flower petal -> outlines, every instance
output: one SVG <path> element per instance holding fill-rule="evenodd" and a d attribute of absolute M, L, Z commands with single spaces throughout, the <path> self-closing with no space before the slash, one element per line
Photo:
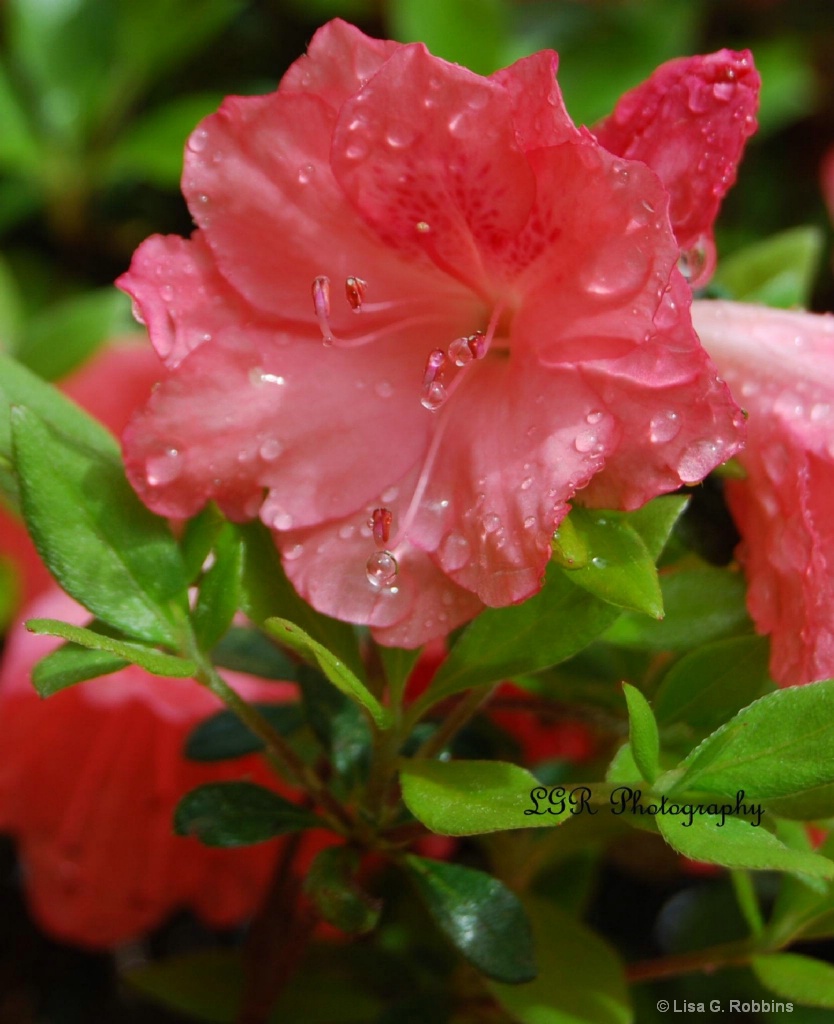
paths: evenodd
<path fill-rule="evenodd" d="M 722 50 L 709 56 L 676 59 L 661 66 L 644 82 L 623 96 L 612 114 L 593 129 L 601 144 L 617 155 L 645 162 L 658 174 L 671 195 L 670 216 L 681 250 L 689 253 L 692 285 L 701 285 L 710 277 L 716 259 L 711 229 L 724 195 L 734 182 L 746 139 L 755 132 L 760 80 L 749 51 Z"/>
<path fill-rule="evenodd" d="M 420 43 L 401 47 L 378 72 L 341 110 L 333 138 L 332 164 L 335 175 L 353 205 L 392 250 L 413 256 L 423 251 L 443 270 L 482 293 L 487 286 L 481 253 L 513 236 L 525 223 L 535 194 L 531 170 L 517 143 L 510 94 L 497 83 L 431 56 Z"/>
<path fill-rule="evenodd" d="M 747 480 L 726 482 L 727 499 L 743 540 L 738 553 L 749 580 L 748 607 L 759 632 L 772 634 L 771 673 L 782 684 L 802 683 L 834 676 L 834 629 L 830 610 L 834 605 L 834 397 L 834 318 L 726 302 L 695 302 L 692 309 L 697 330 L 722 373 L 748 410 L 748 444 L 739 459 L 747 474 Z"/>
<path fill-rule="evenodd" d="M 524 152 L 539 148 L 557 145 L 578 137 L 579 133 L 568 114 L 556 78 L 558 67 L 558 55 L 552 51 L 542 51 L 516 61 L 513 65 L 494 73 L 490 78 L 508 91 L 513 107 L 513 122 L 518 142 Z"/>

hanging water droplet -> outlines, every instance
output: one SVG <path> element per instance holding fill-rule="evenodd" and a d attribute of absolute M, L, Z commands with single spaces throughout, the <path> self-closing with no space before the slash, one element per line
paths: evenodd
<path fill-rule="evenodd" d="M 398 565 L 394 556 L 389 551 L 376 551 L 369 558 L 366 564 L 366 575 L 369 582 L 376 588 L 388 588 L 395 582 L 398 571 Z"/>
<path fill-rule="evenodd" d="M 180 475 L 182 468 L 180 455 L 176 448 L 170 448 L 160 455 L 149 457 L 146 461 L 145 469 L 148 482 L 151 487 L 161 486 L 170 483 Z"/>
<path fill-rule="evenodd" d="M 199 153 L 205 150 L 208 139 L 208 130 L 201 128 L 197 128 L 190 136 L 187 143 L 188 149 L 196 153 Z"/>
<path fill-rule="evenodd" d="M 139 306 L 135 298 L 131 303 L 131 311 L 133 317 L 137 323 L 143 326 L 145 325 L 145 321 L 143 317 Z"/>
<path fill-rule="evenodd" d="M 435 411 L 443 405 L 447 397 L 447 391 L 443 384 L 437 381 L 424 386 L 421 395 L 421 404 L 427 409 L 431 411 Z"/>
<path fill-rule="evenodd" d="M 703 244 L 697 243 L 688 249 L 681 251 L 678 263 L 678 268 L 686 280 L 693 285 L 698 283 L 706 267 L 707 259 L 707 250 Z"/>

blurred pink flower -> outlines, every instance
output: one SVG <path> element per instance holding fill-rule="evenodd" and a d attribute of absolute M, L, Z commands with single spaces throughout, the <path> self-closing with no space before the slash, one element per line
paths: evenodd
<path fill-rule="evenodd" d="M 95 948 L 109 947 L 147 932 L 176 910 L 190 909 L 213 927 L 236 926 L 256 911 L 264 895 L 281 845 L 278 841 L 236 850 L 210 848 L 173 834 L 172 821 L 176 804 L 187 791 L 202 783 L 245 778 L 277 789 L 277 780 L 260 755 L 210 764 L 187 761 L 182 752 L 187 735 L 199 723 L 222 707 L 217 699 L 191 680 L 156 678 L 136 666 L 72 687 L 42 702 L 29 682 L 34 664 L 60 642 L 34 635 L 20 626 L 9 636 L 0 673 L 0 829 L 18 839 L 26 889 L 33 914 L 45 931 L 62 940 Z M 244 698 L 277 703 L 297 699 L 294 684 L 263 682 L 233 672 L 226 675 Z M 27 616 L 47 616 L 83 624 L 90 615 L 54 587 L 28 607 Z M 327 835 L 317 831 L 305 838 L 307 860 Z"/>
<path fill-rule="evenodd" d="M 687 283 L 676 268 L 680 252 L 669 222 L 669 192 L 646 164 L 613 156 L 567 117 L 555 79 L 556 55 L 540 52 L 487 79 L 432 57 L 422 46 L 373 41 L 341 21 L 324 26 L 272 96 L 230 98 L 191 134 L 182 185 L 198 229 L 190 239 L 154 236 L 142 245 L 119 285 L 129 292 L 170 372 L 123 439 L 129 476 L 144 501 L 161 515 L 189 516 L 213 498 L 233 520 L 258 516 L 273 529 L 287 572 L 302 595 L 323 612 L 370 626 L 382 643 L 412 646 L 448 632 L 483 608 L 521 601 L 540 589 L 553 531 L 574 498 L 598 506 L 636 508 L 654 496 L 700 480 L 740 446 L 741 417 L 692 331 Z"/>
<path fill-rule="evenodd" d="M 759 632 L 772 635 L 771 672 L 780 684 L 803 683 L 834 676 L 834 399 L 834 317 L 778 310 L 736 303 L 699 301 L 693 304 L 693 318 L 700 337 L 739 401 L 749 412 L 747 446 L 738 458 L 748 477 L 743 481 L 727 480 L 726 496 L 742 537 L 739 556 L 749 580 L 748 607 Z"/>

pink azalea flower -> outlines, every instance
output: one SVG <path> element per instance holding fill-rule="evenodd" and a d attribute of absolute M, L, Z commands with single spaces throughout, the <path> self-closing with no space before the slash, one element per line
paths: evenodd
<path fill-rule="evenodd" d="M 160 515 L 189 516 L 213 498 L 233 520 L 258 516 L 272 528 L 291 581 L 316 608 L 370 626 L 382 643 L 415 646 L 469 619 L 484 607 L 518 602 L 538 592 L 549 556 L 551 534 L 574 500 L 627 510 L 703 476 L 739 449 L 742 417 L 694 335 L 672 222 L 699 232 L 718 202 L 671 187 L 643 162 L 614 155 L 568 119 L 555 79 L 556 55 L 540 52 L 486 79 L 432 57 L 424 47 L 372 40 L 339 20 L 324 26 L 272 96 L 230 98 L 191 134 L 182 185 L 198 229 L 189 240 L 156 236 L 143 243 L 119 285 L 131 294 L 169 374 L 124 435 L 127 472 L 143 500 Z M 739 121 L 732 146 L 723 135 L 717 144 L 730 166 L 738 158 L 746 129 Z M 693 111 L 689 111 L 702 145 L 715 150 Z M 685 217 L 687 201 L 703 207 L 701 220 Z M 615 149 L 614 128 L 603 137 Z"/>
<path fill-rule="evenodd" d="M 177 910 L 189 908 L 212 926 L 229 928 L 255 913 L 266 891 L 280 847 L 280 841 L 234 850 L 205 847 L 195 839 L 175 836 L 171 824 L 176 803 L 188 791 L 201 783 L 245 778 L 277 789 L 277 780 L 260 755 L 210 764 L 187 761 L 182 752 L 187 735 L 197 724 L 221 708 L 216 698 L 191 680 L 159 679 L 134 666 L 71 688 L 42 701 L 29 683 L 32 667 L 59 642 L 28 633 L 21 625 L 9 635 L 0 674 L 0 830 L 16 837 L 24 870 L 24 883 L 33 914 L 45 931 L 64 941 L 95 948 L 107 948 L 146 932 Z M 27 608 L 27 616 L 54 617 L 81 624 L 90 616 L 54 587 Z M 297 699 L 294 684 L 268 683 L 235 673 L 226 674 L 245 699 L 278 702 Z M 317 830 L 305 838 L 305 863 L 328 836 Z"/>
<path fill-rule="evenodd" d="M 693 316 L 699 335 L 740 402 L 749 411 L 747 447 L 738 458 L 748 477 L 743 481 L 727 480 L 727 499 L 743 539 L 738 553 L 749 579 L 748 607 L 759 632 L 772 635 L 771 669 L 774 679 L 783 684 L 803 683 L 834 676 L 834 389 L 834 317 L 770 309 L 737 303 L 700 301 L 693 304 Z"/>

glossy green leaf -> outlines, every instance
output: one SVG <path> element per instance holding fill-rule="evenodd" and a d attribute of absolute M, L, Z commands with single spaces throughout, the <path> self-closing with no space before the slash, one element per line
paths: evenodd
<path fill-rule="evenodd" d="M 254 522 L 239 527 L 244 546 L 244 564 L 242 582 L 242 608 L 253 622 L 262 625 L 270 616 L 277 616 L 296 623 L 312 638 L 332 652 L 362 681 L 366 676 L 354 630 L 347 624 L 328 617 L 318 612 L 299 596 L 287 578 L 271 534 L 262 523 Z"/>
<path fill-rule="evenodd" d="M 773 953 L 753 957 L 751 967 L 761 983 L 776 995 L 802 1005 L 834 1009 L 834 966 L 806 956 L 794 953 Z"/>
<path fill-rule="evenodd" d="M 232 711 L 223 710 L 203 721 L 189 734 L 184 751 L 187 758 L 194 761 L 211 762 L 235 758 L 257 752 L 263 749 L 264 744 Z M 277 732 L 284 737 L 290 735 L 303 725 L 303 716 L 297 704 L 257 704 L 252 704 Z"/>
<path fill-rule="evenodd" d="M 822 256 L 824 239 L 820 228 L 809 226 L 793 228 L 721 259 L 713 283 L 723 287 L 736 299 L 781 308 L 810 305 L 811 294 Z"/>
<path fill-rule="evenodd" d="M 197 666 L 193 661 L 160 652 L 152 648 L 114 638 L 105 634 L 54 619 L 41 618 L 27 620 L 26 627 L 29 631 L 41 635 L 57 636 L 84 648 L 103 652 L 116 658 L 138 665 L 154 675 L 182 678 L 191 678 L 197 673 Z M 33 681 L 40 695 L 46 697 L 67 685 L 80 680 L 43 670 L 33 675 Z M 69 680 L 61 685 L 64 678 Z"/>
<path fill-rule="evenodd" d="M 732 795 L 742 789 L 750 799 L 764 800 L 805 795 L 834 782 L 834 680 L 776 691 L 759 699 L 709 736 L 676 768 L 657 783 L 667 792 L 695 789 L 712 793 Z"/>
<path fill-rule="evenodd" d="M 553 536 L 552 545 L 553 557 L 558 564 L 566 569 L 579 569 L 587 565 L 591 557 L 591 553 L 587 545 L 584 531 L 579 529 L 578 520 L 573 514 L 569 514 L 559 525 Z"/>
<path fill-rule="evenodd" d="M 113 454 L 109 444 L 94 448 L 72 442 L 52 432 L 31 409 L 13 409 L 14 457 L 24 518 L 40 555 L 62 587 L 104 621 L 137 638 L 177 646 L 179 641 L 179 615 L 186 607 L 185 581 L 179 552 L 166 523 L 146 510 L 127 483 L 120 461 Z"/>
<path fill-rule="evenodd" d="M 582 650 L 616 620 L 620 610 L 576 586 L 557 564 L 548 565 L 545 585 L 538 595 L 516 606 L 486 610 L 465 630 L 434 678 L 431 688 L 422 699 L 422 707 L 469 688 L 539 671 L 566 660 Z M 629 517 L 629 523 L 639 534 L 653 558 L 659 557 L 673 526 L 686 504 L 686 499 L 671 497 L 657 499 Z"/>
<path fill-rule="evenodd" d="M 365 780 L 370 764 L 373 738 L 367 718 L 359 706 L 334 687 L 318 670 L 303 664 L 297 673 L 304 717 L 328 757 L 344 791 L 349 792 L 354 784 Z"/>
<path fill-rule="evenodd" d="M 191 791 L 182 798 L 176 810 L 174 820 L 175 831 L 181 835 L 193 835 L 208 846 L 233 847 L 256 844 L 287 833 L 321 826 L 322 822 L 317 816 L 291 803 L 271 790 L 252 783 L 235 781 L 206 784 Z"/>
<path fill-rule="evenodd" d="M 25 406 L 37 414 L 50 429 L 77 444 L 110 453 L 115 460 L 119 458 L 119 446 L 109 431 L 60 392 L 33 374 L 14 359 L 0 353 L 0 487 L 15 504 L 18 500 L 17 483 L 11 470 L 13 460 L 12 451 L 11 412 L 13 406 Z"/>
<path fill-rule="evenodd" d="M 194 633 L 201 650 L 208 651 L 220 640 L 229 627 L 238 609 L 241 598 L 241 578 L 243 562 L 243 549 L 238 532 L 227 523 L 219 533 L 213 546 L 214 562 L 204 574 L 200 582 L 197 601 L 193 614 Z"/>
<path fill-rule="evenodd" d="M 400 774 L 404 802 L 415 817 L 430 829 L 439 834 L 461 836 L 511 829 L 554 826 L 570 816 L 571 803 L 566 799 L 549 801 L 547 788 L 542 786 L 531 773 L 516 765 L 497 761 L 435 761 L 414 759 L 403 762 Z"/>
<path fill-rule="evenodd" d="M 648 615 L 656 619 L 662 617 L 663 607 L 655 562 L 640 535 L 629 523 L 627 515 L 621 513 L 586 509 L 577 506 L 569 517 L 577 534 L 581 537 L 585 550 L 593 556 L 583 566 L 568 570 L 571 581 L 611 604 Z"/>
<path fill-rule="evenodd" d="M 806 821 L 813 821 L 834 818 L 834 782 L 824 785 L 818 786 L 798 794 L 779 798 L 770 798 L 765 801 L 768 810 L 779 817 L 791 820 Z"/>
<path fill-rule="evenodd" d="M 374 929 L 378 923 L 382 906 L 381 901 L 370 896 L 359 884 L 356 877 L 360 861 L 358 851 L 348 846 L 337 846 L 320 851 L 307 872 L 304 889 L 323 919 L 347 934 L 364 934 Z"/>
<path fill-rule="evenodd" d="M 741 574 L 718 568 L 705 567 L 674 572 L 660 576 L 665 616 L 662 621 L 653 621 L 645 616 L 627 612 L 622 615 L 604 636 L 605 641 L 618 645 L 657 651 L 666 650 L 690 650 L 716 639 L 753 632 L 745 606 L 746 588 Z"/>
<path fill-rule="evenodd" d="M 650 783 L 654 782 L 660 773 L 660 764 L 659 760 L 660 748 L 658 729 L 652 709 L 643 694 L 633 686 L 623 682 L 623 691 L 628 706 L 629 724 L 629 739 L 632 756 L 643 778 Z"/>
<path fill-rule="evenodd" d="M 623 967 L 616 954 L 596 933 L 552 903 L 539 899 L 525 899 L 524 904 L 532 925 L 539 971 L 538 977 L 529 983 L 511 986 L 489 981 L 488 987 L 503 1008 L 520 1024 L 631 1024 L 633 1017 Z"/>
<path fill-rule="evenodd" d="M 536 975 L 532 935 L 529 921 L 518 898 L 498 880 L 483 872 L 455 864 L 428 860 L 409 854 L 405 862 L 421 896 L 436 924 L 462 955 L 485 975 L 499 981 L 516 984 L 532 980 Z"/>
<path fill-rule="evenodd" d="M 32 682 L 37 692 L 43 696 L 47 696 L 80 682 L 117 672 L 131 662 L 105 650 L 83 647 L 70 642 L 64 644 L 38 662 L 33 669 Z M 98 623 L 94 623 L 89 627 L 92 632 L 108 632 L 108 627 Z"/>
<path fill-rule="evenodd" d="M 422 653 L 422 648 L 408 650 L 378 645 L 376 649 L 378 653 L 384 669 L 389 688 L 392 694 L 401 696 L 409 678 Z"/>
<path fill-rule="evenodd" d="M 196 581 L 220 534 L 226 524 L 226 520 L 216 505 L 212 501 L 201 512 L 187 521 L 179 538 L 179 542 L 186 578 L 190 584 Z"/>
<path fill-rule="evenodd" d="M 391 717 L 390 711 L 382 706 L 355 674 L 339 659 L 333 653 L 295 624 L 279 618 L 268 618 L 264 624 L 264 628 L 283 645 L 293 650 L 309 663 L 317 666 L 337 689 L 366 708 L 378 726 L 384 729 L 390 725 Z"/>
<path fill-rule="evenodd" d="M 616 783 L 639 783 L 643 777 L 636 763 L 630 743 L 624 743 L 614 755 L 606 771 L 605 778 L 607 782 Z"/>
<path fill-rule="evenodd" d="M 681 721 L 699 731 L 708 731 L 717 728 L 742 708 L 775 689 L 768 670 L 769 646 L 767 639 L 759 636 L 742 636 L 717 641 L 690 652 L 674 663 L 664 677 L 653 702 L 656 716 L 661 725 Z"/>
<path fill-rule="evenodd" d="M 722 826 L 720 817 L 710 815 L 696 816 L 690 825 L 685 825 L 687 817 L 659 814 L 656 819 L 660 832 L 667 843 L 680 853 L 693 860 L 722 865 L 731 868 L 783 871 L 819 878 L 834 878 L 834 862 L 817 854 L 791 849 L 760 825 L 756 827 L 740 817 L 726 817 Z"/>
<path fill-rule="evenodd" d="M 67 375 L 95 353 L 108 339 L 130 330 L 129 312 L 130 306 L 127 297 L 113 288 L 109 287 L 79 295 L 50 306 L 30 321 L 15 351 L 15 356 L 20 362 L 39 376 L 47 380 L 55 380 Z"/>
<path fill-rule="evenodd" d="M 24 319 L 23 303 L 17 281 L 6 260 L 0 257 L 0 351 L 14 352 Z M 0 124 L 2 124 L 2 111 L 0 111 Z"/>

